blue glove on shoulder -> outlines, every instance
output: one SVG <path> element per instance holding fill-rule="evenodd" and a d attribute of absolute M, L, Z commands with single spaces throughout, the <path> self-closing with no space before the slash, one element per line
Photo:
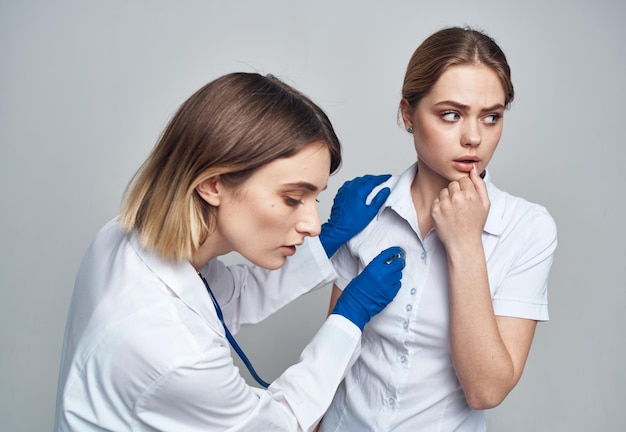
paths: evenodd
<path fill-rule="evenodd" d="M 332 313 L 344 316 L 362 330 L 372 317 L 380 312 L 393 300 L 401 286 L 402 271 L 405 266 L 405 251 L 399 247 L 392 247 L 383 251 L 366 266 L 362 272 L 349 283 L 338 298 Z"/>
<path fill-rule="evenodd" d="M 369 205 L 365 201 L 374 188 L 389 179 L 392 175 L 366 175 L 346 182 L 342 185 L 335 197 L 329 220 L 322 225 L 319 237 L 329 259 L 346 242 L 366 227 L 377 213 L 386 200 L 390 193 L 390 188 L 382 188 L 371 201 Z"/>

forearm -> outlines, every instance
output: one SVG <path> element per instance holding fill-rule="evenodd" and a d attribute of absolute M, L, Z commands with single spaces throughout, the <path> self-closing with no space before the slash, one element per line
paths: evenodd
<path fill-rule="evenodd" d="M 329 304 L 328 314 L 329 316 L 332 312 L 336 304 L 337 300 L 343 291 L 335 285 L 333 285 L 333 287 Z"/>
<path fill-rule="evenodd" d="M 450 332 L 452 357 L 457 376 L 465 393 L 469 405 L 475 409 L 487 409 L 499 405 L 516 383 L 519 376 L 514 367 L 514 362 L 500 334 L 492 305 L 487 270 L 482 244 L 473 245 L 465 245 L 448 252 L 450 305 Z"/>

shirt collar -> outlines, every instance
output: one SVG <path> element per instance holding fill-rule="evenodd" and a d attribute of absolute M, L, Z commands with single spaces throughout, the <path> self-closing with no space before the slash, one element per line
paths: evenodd
<path fill-rule="evenodd" d="M 179 298 L 192 310 L 207 321 L 219 334 L 223 334 L 223 329 L 217 318 L 216 312 L 212 302 L 200 277 L 197 272 L 188 260 L 174 261 L 165 260 L 149 251 L 142 245 L 138 235 L 135 231 L 130 234 L 130 244 L 140 258 L 155 276 L 160 280 Z"/>
<path fill-rule="evenodd" d="M 417 172 L 417 163 L 415 163 L 398 176 L 393 176 L 379 187 L 372 192 L 372 196 L 383 187 L 389 187 L 391 192 L 384 205 L 379 212 L 379 215 L 385 208 L 389 208 L 408 221 L 416 220 L 415 210 L 411 195 L 411 185 Z M 504 228 L 503 218 L 506 200 L 506 194 L 497 188 L 491 181 L 491 177 L 487 169 L 484 177 L 491 205 L 484 228 L 484 232 L 494 235 L 500 235 Z"/>
<path fill-rule="evenodd" d="M 415 163 L 408 168 L 399 176 L 393 176 L 380 187 L 389 187 L 391 192 L 383 207 L 382 206 L 381 211 L 388 207 L 407 220 L 415 219 L 415 210 L 411 195 L 411 185 L 417 171 L 417 164 Z"/>
<path fill-rule="evenodd" d="M 484 231 L 495 236 L 502 234 L 505 226 L 504 221 L 504 216 L 506 201 L 506 194 L 497 188 L 491 181 L 491 177 L 488 171 L 486 169 L 484 179 L 486 185 L 488 194 L 490 201 L 490 210 L 485 224 Z"/>

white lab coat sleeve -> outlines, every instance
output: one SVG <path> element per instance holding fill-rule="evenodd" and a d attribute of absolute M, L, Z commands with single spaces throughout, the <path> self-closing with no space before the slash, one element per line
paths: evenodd
<path fill-rule="evenodd" d="M 318 238 L 305 238 L 305 243 L 298 247 L 296 254 L 288 258 L 284 266 L 276 270 L 268 270 L 252 265 L 238 265 L 226 266 L 218 260 L 212 260 L 201 271 L 207 280 L 222 309 L 226 323 L 233 334 L 237 333 L 241 325 L 258 323 L 287 304 L 304 294 L 330 285 L 336 278 L 335 272 Z"/>
<path fill-rule="evenodd" d="M 137 402 L 136 414 L 137 422 L 135 430 L 174 430 L 178 432 L 197 431 L 203 430 L 236 432 L 283 431 L 311 431 L 328 408 L 339 384 L 360 353 L 360 330 L 343 316 L 331 315 L 302 353 L 299 362 L 288 368 L 266 391 L 248 386 L 233 365 L 227 346 L 209 349 L 204 358 L 190 366 L 176 368 L 158 380 Z"/>

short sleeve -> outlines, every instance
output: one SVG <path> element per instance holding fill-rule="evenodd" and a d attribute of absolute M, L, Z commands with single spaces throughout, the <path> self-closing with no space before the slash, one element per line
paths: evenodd
<path fill-rule="evenodd" d="M 517 245 L 517 253 L 493 295 L 493 307 L 496 315 L 516 317 L 544 321 L 549 320 L 548 307 L 548 279 L 557 245 L 557 230 L 555 222 L 548 212 L 542 206 L 535 206 L 516 225 L 524 229 L 521 243 Z"/>

